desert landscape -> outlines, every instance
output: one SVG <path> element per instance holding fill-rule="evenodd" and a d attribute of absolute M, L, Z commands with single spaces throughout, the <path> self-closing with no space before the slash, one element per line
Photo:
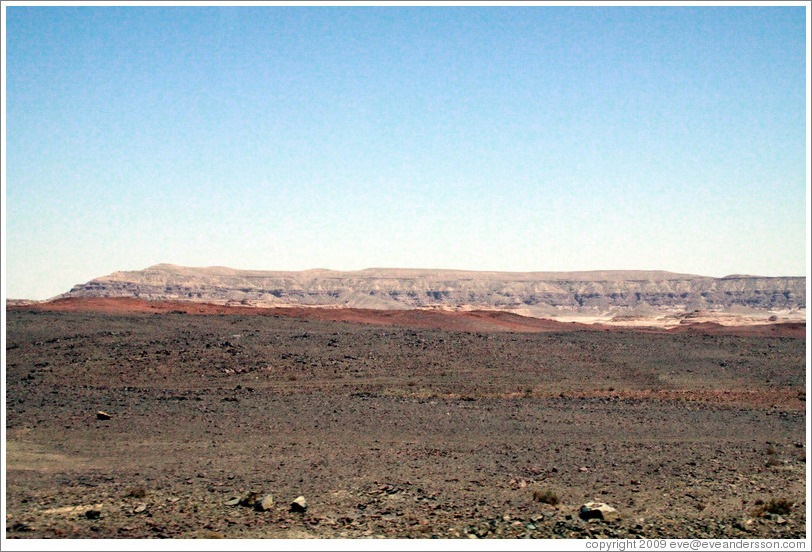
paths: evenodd
<path fill-rule="evenodd" d="M 765 288 L 764 280 L 739 285 L 743 295 L 784 297 L 774 310 L 749 307 L 671 312 L 640 302 L 622 315 L 573 308 L 557 320 L 468 304 L 389 309 L 326 305 L 254 306 L 204 300 L 127 296 L 93 284 L 94 294 L 71 293 L 48 302 L 8 302 L 6 356 L 7 538 L 687 538 L 806 538 L 806 332 L 804 282 L 790 294 Z M 603 289 L 627 284 L 600 282 Z"/>
<path fill-rule="evenodd" d="M 1 548 L 427 548 L 628 549 L 630 543 L 587 539 L 736 539 L 736 543 L 636 541 L 636 548 L 809 548 L 807 511 L 809 198 L 809 6 L 802 2 L 337 2 L 50 2 L 0 4 L 3 50 L 2 249 L 4 461 Z"/>

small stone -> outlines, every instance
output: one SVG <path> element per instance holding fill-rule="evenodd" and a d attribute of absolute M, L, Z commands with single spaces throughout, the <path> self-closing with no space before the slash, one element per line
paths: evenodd
<path fill-rule="evenodd" d="M 307 509 L 308 506 L 305 497 L 300 495 L 291 503 L 290 508 L 290 512 L 304 513 Z"/>
<path fill-rule="evenodd" d="M 249 507 L 253 507 L 259 498 L 259 493 L 254 491 L 249 491 L 240 499 L 239 504 L 240 506 Z"/>
<path fill-rule="evenodd" d="M 97 411 L 96 416 L 98 420 L 109 420 L 113 417 L 112 416 L 102 411 Z"/>
<path fill-rule="evenodd" d="M 269 494 L 258 500 L 254 504 L 255 509 L 260 512 L 270 510 L 273 506 L 274 502 L 272 496 Z"/>
<path fill-rule="evenodd" d="M 605 521 L 616 521 L 620 516 L 616 509 L 604 503 L 598 502 L 590 502 L 581 506 L 579 513 L 579 517 L 584 520 L 598 519 Z"/>
<path fill-rule="evenodd" d="M 88 519 L 99 519 L 101 516 L 101 511 L 96 509 L 90 509 L 85 512 L 85 517 Z"/>
<path fill-rule="evenodd" d="M 587 467 L 580 467 L 579 470 L 581 472 L 587 472 L 589 471 Z"/>
<path fill-rule="evenodd" d="M 134 508 L 133 512 L 136 513 L 142 513 L 146 511 L 148 507 L 146 504 L 139 504 Z"/>
<path fill-rule="evenodd" d="M 236 506 L 240 504 L 241 499 L 239 498 L 235 498 L 231 500 L 230 500 L 227 502 L 226 503 L 227 506 Z"/>
<path fill-rule="evenodd" d="M 775 517 L 775 523 L 781 525 L 788 523 L 787 522 L 787 520 L 780 515 L 777 515 L 776 519 Z"/>

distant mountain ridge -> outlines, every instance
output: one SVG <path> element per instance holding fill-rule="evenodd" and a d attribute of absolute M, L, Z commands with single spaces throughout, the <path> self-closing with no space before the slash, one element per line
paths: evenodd
<path fill-rule="evenodd" d="M 442 308 L 447 309 L 500 309 L 536 316 L 552 316 L 570 314 L 645 314 L 697 310 L 736 312 L 805 310 L 806 277 L 769 277 L 734 275 L 718 278 L 661 271 L 517 272 L 373 268 L 355 271 L 316 269 L 300 271 L 275 271 L 241 270 L 224 267 L 193 268 L 160 263 L 144 270 L 117 272 L 76 286 L 60 297 L 136 297 L 149 300 L 172 300 L 260 306 L 323 306 L 380 309 Z"/>

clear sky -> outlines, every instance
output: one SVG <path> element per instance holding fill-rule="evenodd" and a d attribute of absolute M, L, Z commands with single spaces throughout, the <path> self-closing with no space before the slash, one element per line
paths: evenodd
<path fill-rule="evenodd" d="M 522 271 L 622 269 L 659 269 L 715 276 L 730 274 L 799 275 L 806 274 L 806 13 L 804 7 L 635 6 L 417 7 L 27 7 L 11 5 L 6 10 L 6 89 L 5 240 L 7 297 L 45 299 L 98 276 L 162 263 L 276 270 L 394 267 Z"/>

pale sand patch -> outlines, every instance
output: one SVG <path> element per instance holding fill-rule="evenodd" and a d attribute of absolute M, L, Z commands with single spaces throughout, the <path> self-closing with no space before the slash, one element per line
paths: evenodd
<path fill-rule="evenodd" d="M 43 510 L 39 513 L 46 514 L 68 515 L 71 514 L 82 514 L 90 510 L 97 510 L 102 508 L 103 504 L 101 502 L 96 504 L 73 506 L 68 506 Z"/>
<path fill-rule="evenodd" d="M 589 315 L 573 314 L 548 317 L 559 322 L 575 322 L 585 324 L 600 324 L 621 327 L 653 327 L 665 329 L 682 326 L 712 322 L 724 326 L 749 326 L 766 325 L 778 323 L 806 323 L 805 309 L 794 311 L 771 311 L 763 313 L 745 314 L 703 311 L 699 312 L 687 312 L 683 311 L 654 316 L 636 315 L 614 315 L 610 314 L 596 315 Z"/>
<path fill-rule="evenodd" d="M 86 470 L 93 467 L 91 462 L 86 458 L 47 451 L 44 447 L 28 442 L 7 437 L 6 446 L 6 471 L 16 470 L 21 471 L 33 471 L 45 473 L 52 472 L 61 472 L 81 470 Z"/>

